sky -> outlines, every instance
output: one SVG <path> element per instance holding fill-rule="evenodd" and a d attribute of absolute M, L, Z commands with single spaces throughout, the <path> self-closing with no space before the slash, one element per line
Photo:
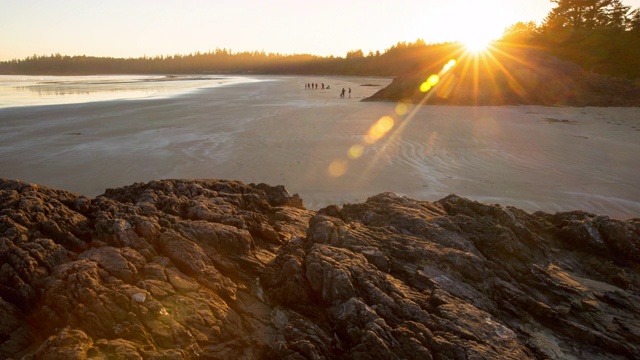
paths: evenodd
<path fill-rule="evenodd" d="M 498 37 L 506 27 L 519 21 L 541 22 L 555 4 L 548 0 L 343 0 L 310 1 L 306 0 L 50 0 L 0 0 L 0 61 L 24 58 L 28 56 L 53 54 L 122 57 L 134 57 L 181 54 L 212 51 L 218 48 L 239 51 L 261 51 L 285 54 L 303 54 L 345 56 L 348 51 L 361 49 L 366 55 L 369 51 L 383 51 L 400 41 L 412 42 L 419 38 L 431 43 L 462 40 L 471 36 L 487 36 Z M 635 8 L 640 7 L 640 0 L 627 0 L 622 2 Z"/>

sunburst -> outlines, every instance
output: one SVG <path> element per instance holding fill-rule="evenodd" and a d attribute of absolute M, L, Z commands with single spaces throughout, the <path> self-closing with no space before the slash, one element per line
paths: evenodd
<path fill-rule="evenodd" d="M 495 39 L 492 35 L 490 35 L 483 33 L 473 33 L 460 40 L 460 41 L 467 51 L 474 53 L 480 53 L 488 50 L 491 44 Z"/>

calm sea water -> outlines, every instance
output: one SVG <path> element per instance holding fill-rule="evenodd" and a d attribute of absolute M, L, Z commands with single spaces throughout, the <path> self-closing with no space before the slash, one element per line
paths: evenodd
<path fill-rule="evenodd" d="M 146 99 L 175 96 L 203 88 L 215 87 L 248 82 L 261 81 L 254 78 L 238 76 L 208 75 L 177 75 L 173 76 L 153 75 L 63 76 L 40 76 L 0 75 L 0 108 L 92 102 L 96 101 Z"/>

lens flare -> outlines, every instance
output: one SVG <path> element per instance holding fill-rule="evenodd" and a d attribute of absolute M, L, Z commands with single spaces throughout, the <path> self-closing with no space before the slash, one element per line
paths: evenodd
<path fill-rule="evenodd" d="M 457 81 L 457 77 L 453 75 L 454 76 L 450 76 L 444 81 L 443 81 L 440 87 L 437 92 L 438 97 L 446 99 L 450 96 L 454 89 Z"/>
<path fill-rule="evenodd" d="M 400 100 L 395 106 L 392 114 L 379 118 L 368 130 L 360 143 L 351 145 L 346 152 L 346 157 L 334 160 L 328 165 L 327 174 L 335 179 L 344 175 L 349 171 L 349 162 L 357 160 L 362 158 L 367 147 L 376 144 L 376 149 L 368 155 L 371 162 L 364 172 L 368 172 L 374 167 L 375 163 L 386 157 L 395 155 L 389 153 L 397 138 L 401 136 L 407 126 L 412 120 L 423 104 L 427 104 L 432 97 L 436 96 L 440 99 L 448 99 L 461 89 L 464 96 L 472 96 L 477 102 L 482 92 L 494 91 L 498 85 L 494 73 L 499 71 L 507 75 L 509 88 L 518 95 L 526 95 L 525 87 L 521 83 L 522 79 L 531 82 L 538 82 L 533 71 L 528 71 L 523 74 L 511 74 L 495 55 L 498 54 L 531 67 L 528 63 L 504 51 L 493 44 L 489 44 L 485 51 L 473 52 L 469 48 L 457 50 L 448 55 L 449 60 L 443 64 L 440 71 L 429 76 L 421 84 L 419 88 L 421 92 L 426 93 L 419 99 L 417 95 Z M 425 153 L 429 154 L 435 151 L 439 135 L 433 131 L 428 138 Z M 480 70 L 485 70 L 488 75 L 481 76 Z M 493 87 L 485 85 L 487 81 L 493 82 Z"/>
<path fill-rule="evenodd" d="M 346 160 L 342 159 L 338 159 L 331 162 L 328 168 L 328 172 L 331 177 L 335 177 L 335 178 L 339 177 L 343 175 L 347 172 L 348 167 L 348 163 Z"/>
<path fill-rule="evenodd" d="M 458 62 L 454 59 L 452 59 L 448 61 L 443 68 L 442 72 L 447 72 L 454 67 L 457 63 Z"/>
<path fill-rule="evenodd" d="M 421 84 L 420 89 L 421 92 L 426 92 L 430 90 L 433 87 L 440 81 L 440 77 L 439 76 L 434 74 L 429 77 L 426 81 Z"/>
<path fill-rule="evenodd" d="M 353 160 L 357 159 L 361 157 L 364 151 L 364 147 L 362 145 L 356 144 L 349 148 L 347 155 L 349 159 Z"/>
<path fill-rule="evenodd" d="M 373 144 L 386 135 L 386 133 L 392 129 L 394 125 L 394 120 L 389 116 L 383 116 L 370 128 L 368 132 L 364 137 L 364 141 L 368 144 Z"/>
<path fill-rule="evenodd" d="M 408 106 L 404 103 L 398 103 L 395 108 L 395 111 L 397 115 L 405 115 L 408 111 L 409 110 Z"/>

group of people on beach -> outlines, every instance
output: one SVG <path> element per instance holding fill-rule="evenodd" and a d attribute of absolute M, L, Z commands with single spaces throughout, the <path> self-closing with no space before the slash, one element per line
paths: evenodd
<path fill-rule="evenodd" d="M 305 90 L 309 89 L 313 89 L 317 90 L 318 88 L 318 84 L 316 83 L 305 83 Z M 340 95 L 341 98 L 345 98 L 346 91 L 345 88 L 342 88 Z M 325 84 L 321 82 L 321 89 L 330 89 L 330 85 L 325 86 Z M 349 98 L 351 98 L 351 89 L 349 86 L 348 91 Z"/>
<path fill-rule="evenodd" d="M 318 84 L 316 83 L 305 83 L 305 89 L 318 89 Z M 321 83 L 321 89 L 325 89 L 325 87 L 324 83 Z M 326 89 L 330 89 L 330 87 L 331 86 L 327 85 Z"/>

